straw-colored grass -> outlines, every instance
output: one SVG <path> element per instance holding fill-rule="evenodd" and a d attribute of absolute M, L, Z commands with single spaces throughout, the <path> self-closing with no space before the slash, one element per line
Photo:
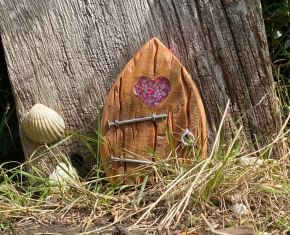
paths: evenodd
<path fill-rule="evenodd" d="M 252 225 L 257 234 L 286 234 L 290 229 L 290 195 L 289 170 L 289 149 L 287 148 L 288 134 L 286 127 L 287 119 L 284 126 L 275 140 L 267 146 L 253 153 L 246 150 L 239 133 L 242 129 L 238 130 L 234 138 L 228 141 L 222 139 L 220 134 L 223 129 L 223 119 L 211 153 L 204 159 L 197 159 L 192 167 L 185 167 L 177 161 L 173 161 L 176 152 L 173 148 L 166 165 L 160 160 L 159 164 L 152 165 L 149 171 L 154 172 L 156 184 L 146 185 L 147 177 L 145 173 L 142 185 L 117 185 L 105 178 L 99 161 L 92 177 L 85 179 L 79 179 L 66 168 L 62 167 L 68 180 L 64 182 L 57 182 L 43 176 L 47 174 L 44 169 L 37 168 L 37 174 L 30 174 L 25 171 L 25 164 L 34 165 L 31 161 L 13 169 L 5 169 L 5 164 L 0 166 L 0 175 L 2 179 L 0 187 L 0 225 L 2 229 L 10 230 L 12 234 L 20 234 L 23 227 L 36 223 L 42 225 L 51 225 L 52 221 L 56 221 L 60 224 L 68 224 L 81 228 L 83 234 L 109 233 L 116 229 L 122 229 L 132 234 L 205 234 L 210 230 L 245 225 Z M 265 159 L 265 154 L 269 152 L 277 142 L 283 143 L 284 158 L 277 160 Z M 47 147 L 48 151 L 55 154 L 54 166 L 60 161 L 70 164 L 65 156 L 58 152 L 56 144 L 51 148 Z M 82 138 L 91 150 L 90 138 Z M 93 231 L 87 230 L 92 224 L 96 225 Z M 98 136 L 97 141 L 102 142 Z"/>

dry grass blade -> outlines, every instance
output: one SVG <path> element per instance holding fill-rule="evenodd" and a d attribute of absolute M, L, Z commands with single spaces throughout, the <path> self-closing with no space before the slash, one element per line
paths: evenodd
<path fill-rule="evenodd" d="M 170 211 L 170 208 L 167 215 L 159 225 L 159 229 L 162 229 L 164 227 L 168 227 L 169 224 L 172 219 L 176 214 L 180 212 L 180 209 L 184 203 L 184 206 L 182 211 L 183 213 L 188 203 L 189 198 L 193 190 L 193 189 L 197 184 L 197 182 L 203 180 L 201 177 L 205 169 L 211 160 L 218 142 L 218 138 L 217 137 L 213 146 L 212 151 L 210 155 L 205 161 L 201 163 L 202 165 L 200 170 L 195 179 L 191 184 L 191 185 L 186 194 L 176 208 L 173 208 L 174 211 Z M 183 183 L 181 182 L 188 177 L 195 170 L 197 166 L 191 168 L 188 172 L 179 176 L 172 182 L 164 193 L 153 203 L 150 206 L 145 212 L 131 227 L 133 227 L 137 225 L 138 224 L 149 215 L 151 210 L 163 199 L 169 194 L 172 194 L 173 189 L 178 185 Z M 218 132 L 218 137 L 219 135 L 226 115 L 230 102 L 229 100 L 228 102 L 225 111 L 225 113 L 220 124 Z M 178 220 L 178 222 L 180 218 L 179 216 Z"/>
<path fill-rule="evenodd" d="M 213 227 L 208 221 L 205 216 L 201 213 L 201 216 L 206 223 L 207 225 L 210 229 L 210 230 L 213 234 L 220 235 L 234 235 L 232 234 L 222 232 L 216 231 Z"/>
<path fill-rule="evenodd" d="M 290 207 L 289 203 L 290 189 L 288 172 L 290 168 L 289 158 L 290 152 L 285 142 L 284 148 L 285 154 L 283 158 L 278 160 L 263 159 L 263 155 L 276 144 L 282 141 L 286 142 L 290 135 L 285 123 L 277 138 L 266 146 L 248 154 L 240 135 L 243 127 L 239 128 L 232 139 L 224 141 L 222 133 L 226 115 L 229 107 L 229 102 L 224 112 L 217 136 L 209 156 L 205 159 L 196 159 L 192 166 L 184 165 L 176 159 L 176 153 L 181 149 L 173 149 L 166 160 L 175 163 L 168 165 L 161 163 L 151 165 L 147 169 L 155 175 L 157 183 L 150 186 L 146 185 L 146 180 L 142 185 L 136 186 L 126 185 L 120 186 L 111 182 L 105 177 L 100 178 L 100 168 L 96 169 L 92 178 L 84 180 L 79 179 L 69 180 L 67 190 L 61 190 L 56 194 L 51 192 L 55 185 L 51 185 L 49 179 L 45 178 L 51 166 L 44 166 L 43 169 L 35 168 L 36 176 L 24 171 L 25 165 L 8 171 L 0 167 L 1 174 L 3 181 L 0 186 L 0 226 L 8 226 L 7 220 L 18 222 L 19 229 L 15 228 L 16 233 L 21 232 L 21 225 L 27 222 L 50 225 L 45 218 L 54 216 L 62 221 L 72 218 L 76 221 L 75 226 L 85 229 L 77 234 L 84 235 L 111 232 L 116 229 L 113 225 L 121 223 L 133 234 L 186 234 L 190 231 L 194 234 L 204 230 L 204 220 L 200 213 L 206 214 L 206 219 L 211 222 L 208 226 L 214 234 L 226 234 L 225 232 L 219 233 L 220 228 L 243 225 L 247 222 L 253 222 L 256 232 L 268 232 L 275 235 L 281 234 L 285 231 L 290 230 Z M 53 148 L 49 147 L 46 151 L 55 156 L 54 166 L 68 158 L 58 151 L 56 144 Z M 136 174 L 143 170 L 139 165 L 132 174 Z M 21 179 L 27 180 L 19 182 L 14 180 L 16 174 Z M 44 155 L 36 158 L 42 159 Z M 251 155 L 256 154 L 256 159 Z M 151 152 L 147 154 L 156 154 Z"/>

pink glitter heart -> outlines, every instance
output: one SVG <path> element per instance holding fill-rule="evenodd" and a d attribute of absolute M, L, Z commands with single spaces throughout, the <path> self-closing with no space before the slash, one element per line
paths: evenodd
<path fill-rule="evenodd" d="M 163 100 L 167 98 L 167 97 L 170 92 L 171 86 L 170 82 L 167 78 L 163 77 L 159 77 L 153 80 L 147 77 L 143 76 L 136 81 L 136 82 L 134 86 L 134 93 L 139 99 L 145 103 L 150 107 L 154 107 L 160 104 Z"/>

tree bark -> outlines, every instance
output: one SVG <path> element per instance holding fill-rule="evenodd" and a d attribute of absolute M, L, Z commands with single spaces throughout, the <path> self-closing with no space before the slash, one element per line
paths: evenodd
<path fill-rule="evenodd" d="M 241 125 L 243 125 L 243 133 L 249 144 L 256 143 L 257 148 L 263 146 L 276 135 L 281 126 L 276 110 L 274 88 L 269 56 L 260 5 L 259 1 L 247 0 L 218 0 L 214 1 L 202 0 L 198 1 L 174 0 L 120 1 L 58 0 L 12 0 L 8 1 L 0 0 L 0 16 L 1 32 L 11 84 L 16 103 L 18 117 L 21 123 L 23 117 L 35 103 L 41 103 L 57 111 L 64 119 L 68 130 L 95 137 L 92 128 L 97 128 L 98 109 L 102 107 L 109 91 L 117 76 L 125 65 L 146 42 L 155 37 L 172 50 L 191 75 L 201 95 L 206 112 L 209 149 L 215 139 L 222 115 L 221 113 L 230 99 L 230 111 L 226 117 L 226 131 L 231 134 Z M 88 168 L 95 163 L 92 154 L 84 144 L 76 138 L 71 138 L 60 146 L 60 150 L 72 154 L 77 153 L 83 157 Z M 38 146 L 29 141 L 21 132 L 21 137 L 26 159 L 30 157 Z M 273 157 L 281 156 L 280 151 L 272 151 Z"/>

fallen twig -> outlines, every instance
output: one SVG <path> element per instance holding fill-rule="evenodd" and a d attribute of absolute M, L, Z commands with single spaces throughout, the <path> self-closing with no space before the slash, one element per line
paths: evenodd
<path fill-rule="evenodd" d="M 218 235 L 234 235 L 232 234 L 226 233 L 218 231 L 216 231 L 208 221 L 202 213 L 201 216 L 206 223 L 212 233 Z"/>

